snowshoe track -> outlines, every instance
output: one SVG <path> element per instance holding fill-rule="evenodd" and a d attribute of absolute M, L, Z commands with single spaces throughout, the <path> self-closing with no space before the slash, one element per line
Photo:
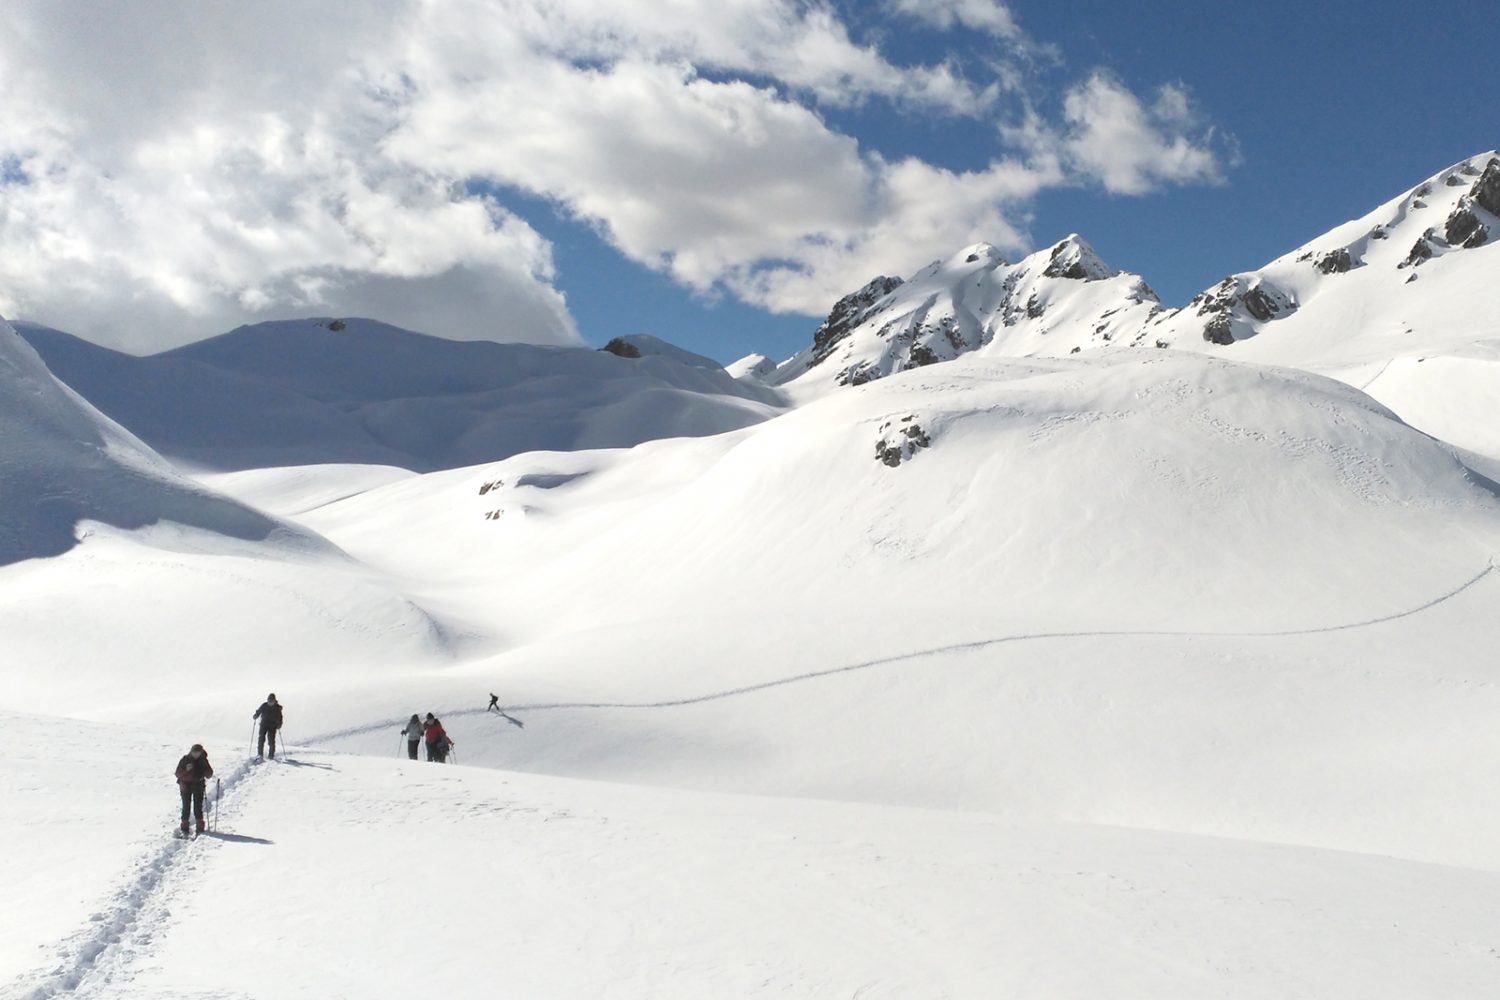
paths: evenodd
<path fill-rule="evenodd" d="M 3 996 L 17 1000 L 51 1000 L 58 997 L 83 996 L 111 982 L 132 955 L 151 940 L 151 928 L 160 923 L 153 916 L 165 917 L 168 898 L 180 872 L 187 870 L 196 839 L 168 835 L 167 843 L 138 861 L 124 884 L 113 892 L 108 906 L 90 917 L 90 927 L 76 933 L 61 943 L 58 965 L 38 984 L 12 986 Z M 222 791 L 219 807 L 230 806 L 229 815 L 234 815 L 232 804 L 237 792 L 249 782 L 257 769 L 254 757 L 239 763 L 228 776 L 220 776 Z"/>

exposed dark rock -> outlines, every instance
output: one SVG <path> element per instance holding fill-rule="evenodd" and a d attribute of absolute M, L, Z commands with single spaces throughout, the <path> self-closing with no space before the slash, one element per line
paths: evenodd
<path fill-rule="evenodd" d="M 897 422 L 888 421 L 880 427 L 881 438 L 876 443 L 875 456 L 877 460 L 891 467 L 899 466 L 902 462 L 911 458 L 916 451 L 930 446 L 930 440 L 927 434 L 915 421 L 915 416 L 909 414 Z"/>
<path fill-rule="evenodd" d="M 1422 262 L 1431 258 L 1433 254 L 1433 249 L 1430 239 L 1433 231 L 1429 229 L 1423 236 L 1418 239 L 1403 262 L 1398 267 L 1418 266 Z"/>
<path fill-rule="evenodd" d="M 1430 183 L 1424 183 L 1412 193 L 1417 198 L 1423 198 L 1431 194 L 1432 188 Z"/>
<path fill-rule="evenodd" d="M 1413 201 L 1412 206 L 1415 209 L 1423 209 L 1427 207 L 1427 203 L 1420 198 Z"/>
<path fill-rule="evenodd" d="M 978 253 L 970 253 L 965 259 L 965 263 L 973 263 L 979 261 L 980 257 Z"/>
<path fill-rule="evenodd" d="M 1381 226 L 1376 226 L 1371 231 L 1369 235 L 1370 238 L 1376 240 L 1383 240 L 1388 239 L 1388 232 Z"/>
<path fill-rule="evenodd" d="M 1488 230 L 1473 210 L 1471 201 L 1465 196 L 1459 203 L 1446 222 L 1444 236 L 1451 245 L 1472 248 L 1482 245 L 1487 240 Z"/>
<path fill-rule="evenodd" d="M 633 359 L 641 357 L 641 350 L 620 336 L 610 340 L 601 350 L 623 358 Z"/>
<path fill-rule="evenodd" d="M 328 328 L 331 331 L 337 332 L 346 329 L 346 324 L 340 319 L 334 319 L 329 323 Z"/>
<path fill-rule="evenodd" d="M 1353 266 L 1352 257 L 1348 248 L 1339 248 L 1328 253 L 1317 260 L 1314 266 L 1322 274 L 1347 273 Z"/>
<path fill-rule="evenodd" d="M 1089 281 L 1109 277 L 1114 273 L 1087 244 L 1075 235 L 1060 242 L 1052 248 L 1048 263 L 1042 273 L 1048 277 Z"/>
<path fill-rule="evenodd" d="M 1029 298 L 1025 307 L 1026 314 L 1028 318 L 1035 319 L 1041 318 L 1045 313 L 1045 309 L 1039 302 L 1034 292 Z"/>
<path fill-rule="evenodd" d="M 1471 189 L 1468 197 L 1492 214 L 1500 216 L 1500 158 L 1493 158 L 1489 162 L 1482 174 Z"/>
<path fill-rule="evenodd" d="M 1445 182 L 1446 186 L 1459 186 L 1465 183 L 1462 177 L 1456 172 L 1453 174 L 1449 175 Z"/>
<path fill-rule="evenodd" d="M 937 363 L 941 360 L 926 344 L 918 344 L 912 348 L 909 354 L 908 368 L 921 367 Z"/>
<path fill-rule="evenodd" d="M 1280 305 L 1261 287 L 1251 287 L 1240 297 L 1246 308 L 1255 319 L 1263 321 L 1276 317 L 1280 312 Z"/>
<path fill-rule="evenodd" d="M 1206 341 L 1220 345 L 1229 345 L 1235 343 L 1230 327 L 1230 321 L 1227 314 L 1221 314 L 1212 317 L 1205 326 L 1203 336 Z"/>
<path fill-rule="evenodd" d="M 835 345 L 845 338 L 868 317 L 873 305 L 903 283 L 902 278 L 881 276 L 876 278 L 859 290 L 839 300 L 834 306 L 825 322 L 815 331 L 813 341 L 813 365 L 821 364 L 831 354 Z"/>

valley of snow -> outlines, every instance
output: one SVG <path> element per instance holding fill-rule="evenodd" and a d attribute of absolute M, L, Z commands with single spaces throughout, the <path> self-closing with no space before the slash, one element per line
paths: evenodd
<path fill-rule="evenodd" d="M 1227 346 L 1188 328 L 1168 347 L 1091 344 L 1092 323 L 995 325 L 986 344 L 916 365 L 890 322 L 911 302 L 1007 267 L 976 247 L 856 307 L 825 361 L 746 359 L 729 374 L 644 337 L 639 359 L 552 352 L 494 396 L 462 379 L 472 357 L 489 357 L 479 383 L 513 362 L 353 320 L 342 340 L 314 321 L 228 335 L 177 358 L 114 358 L 56 332 L 0 326 L 0 659 L 0 722 L 16 750 L 0 759 L 0 996 L 9 997 L 738 997 L 1481 997 L 1500 967 L 1500 455 L 1491 244 L 1434 253 L 1411 283 L 1379 241 L 1358 247 L 1364 267 L 1310 277 L 1300 251 L 1264 269 L 1300 308 L 1255 328 Z M 1041 315 L 1090 314 L 1139 280 L 1098 269 L 1080 240 L 1005 277 L 1037 292 Z M 224 784 L 215 833 L 177 841 L 173 765 L 193 741 L 205 744 Z M 407 761 L 400 729 L 411 713 L 438 714 L 456 741 L 457 767 Z M 289 753 L 254 763 L 250 714 L 270 690 L 286 704 Z M 1482 156 L 1443 174 L 1423 198 L 1461 198 L 1488 163 Z M 518 413 L 532 413 L 555 450 L 519 449 Z M 445 429 L 494 449 L 495 460 L 463 464 Z M 1328 252 L 1371 230 L 1366 218 L 1315 243 Z M 401 359 L 387 385 L 382 349 Z"/>

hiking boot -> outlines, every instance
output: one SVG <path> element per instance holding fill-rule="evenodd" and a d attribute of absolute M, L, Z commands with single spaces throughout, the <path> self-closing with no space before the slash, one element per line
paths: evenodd
<path fill-rule="evenodd" d="M 204 832 L 206 828 L 205 822 L 202 818 L 198 818 L 196 825 L 196 831 L 200 833 Z"/>
<path fill-rule="evenodd" d="M 180 824 L 180 832 L 185 833 L 189 832 L 189 822 L 186 820 L 182 820 Z"/>

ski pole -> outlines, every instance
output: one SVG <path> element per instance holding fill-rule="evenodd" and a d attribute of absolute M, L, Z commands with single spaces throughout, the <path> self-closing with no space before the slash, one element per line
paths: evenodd
<path fill-rule="evenodd" d="M 251 731 L 249 739 L 249 743 L 252 748 L 255 746 L 255 738 L 256 720 L 252 718 L 252 722 Z"/>
<path fill-rule="evenodd" d="M 211 820 L 211 829 L 215 834 L 217 831 L 217 809 L 221 792 L 221 780 L 216 777 L 216 789 Z"/>

